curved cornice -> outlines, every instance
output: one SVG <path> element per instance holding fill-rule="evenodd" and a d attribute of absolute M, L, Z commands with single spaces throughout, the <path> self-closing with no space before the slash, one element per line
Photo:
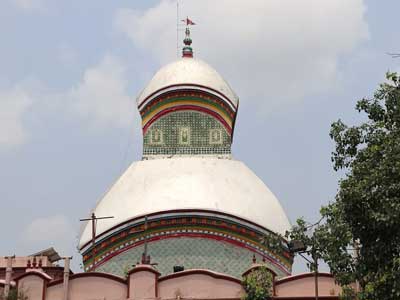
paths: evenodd
<path fill-rule="evenodd" d="M 221 279 L 226 280 L 240 284 L 241 284 L 241 280 L 231 276 L 225 274 L 219 273 L 214 272 L 206 269 L 190 269 L 192 270 L 187 270 L 174 273 L 170 274 L 160 277 L 158 281 L 160 282 L 172 279 L 190 275 L 197 275 L 197 274 L 210 276 L 216 279 Z"/>

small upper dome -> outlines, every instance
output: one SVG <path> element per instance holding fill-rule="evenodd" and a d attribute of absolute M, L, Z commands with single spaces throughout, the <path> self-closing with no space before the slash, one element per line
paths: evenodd
<path fill-rule="evenodd" d="M 148 99 L 167 89 L 179 89 L 189 85 L 212 90 L 225 98 L 237 108 L 238 102 L 239 101 L 238 97 L 228 84 L 216 70 L 201 60 L 192 58 L 184 57 L 163 67 L 157 72 L 137 98 L 137 103 L 139 107 Z"/>

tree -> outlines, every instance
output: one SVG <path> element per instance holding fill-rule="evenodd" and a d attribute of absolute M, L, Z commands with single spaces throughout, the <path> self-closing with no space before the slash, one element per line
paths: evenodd
<path fill-rule="evenodd" d="M 339 188 L 335 201 L 321 208 L 321 220 L 314 224 L 312 234 L 307 234 L 309 227 L 304 220 L 298 219 L 296 224 L 285 236 L 291 240 L 301 241 L 307 250 L 307 254 L 318 259 L 323 259 L 329 266 L 338 283 L 343 287 L 342 299 L 378 300 L 400 299 L 400 77 L 395 73 L 387 73 L 387 82 L 381 84 L 371 99 L 363 99 L 357 102 L 356 108 L 359 113 L 363 113 L 366 117 L 364 122 L 356 126 L 349 127 L 340 120 L 332 124 L 330 134 L 336 145 L 332 157 L 335 171 L 344 171 L 345 176 L 339 183 Z M 276 251 L 282 246 L 278 238 L 267 237 L 262 242 Z M 316 267 L 310 263 L 310 270 Z M 354 290 L 354 283 L 358 284 Z"/>
<path fill-rule="evenodd" d="M 23 291 L 19 291 L 19 293 L 16 288 L 12 288 L 9 293 L 7 297 L 3 296 L 5 295 L 0 295 L 0 300 L 28 300 L 28 298 Z"/>
<path fill-rule="evenodd" d="M 266 266 L 261 266 L 257 268 L 250 271 L 243 279 L 242 283 L 245 293 L 243 300 L 263 300 L 267 299 L 272 296 L 273 278 L 271 273 Z"/>
<path fill-rule="evenodd" d="M 363 99 L 357 102 L 356 108 L 358 112 L 365 114 L 367 118 L 361 125 L 349 127 L 340 120 L 332 124 L 330 134 L 336 146 L 332 156 L 335 171 L 343 170 L 346 176 L 340 181 L 336 201 L 321 209 L 321 213 L 325 220 L 316 233 L 322 250 L 321 256 L 329 265 L 338 282 L 343 285 L 348 285 L 353 282 L 358 282 L 360 287 L 358 294 L 359 299 L 400 299 L 400 77 L 395 73 L 387 73 L 387 82 L 381 84 L 372 99 Z"/>

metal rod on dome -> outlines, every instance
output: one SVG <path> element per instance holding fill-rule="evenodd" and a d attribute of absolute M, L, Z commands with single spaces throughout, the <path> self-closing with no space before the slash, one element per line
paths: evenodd
<path fill-rule="evenodd" d="M 179 0 L 177 0 L 176 7 L 177 10 L 176 15 L 176 27 L 177 25 L 176 31 L 177 29 L 176 36 L 176 40 L 177 54 L 177 58 L 179 58 Z"/>
<path fill-rule="evenodd" d="M 97 220 L 114 218 L 114 216 L 100 217 L 96 217 L 95 213 L 93 212 L 90 218 L 80 219 L 80 221 L 91 221 L 92 225 L 92 257 L 93 261 L 92 263 L 92 267 L 91 271 L 94 271 L 95 269 L 95 265 L 96 259 L 95 261 L 96 251 L 95 243 L 96 235 L 96 230 Z"/>
<path fill-rule="evenodd" d="M 142 256 L 142 264 L 150 264 L 150 260 L 148 258 L 148 238 L 147 236 L 148 218 L 146 214 L 144 224 L 144 229 L 143 231 L 145 235 L 144 238 L 144 252 Z"/>

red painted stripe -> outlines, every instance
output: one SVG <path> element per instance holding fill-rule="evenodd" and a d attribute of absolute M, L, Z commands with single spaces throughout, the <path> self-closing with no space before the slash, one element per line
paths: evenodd
<path fill-rule="evenodd" d="M 178 105 L 161 111 L 151 118 L 146 124 L 143 128 L 143 134 L 145 134 L 150 125 L 156 121 L 158 119 L 163 116 L 174 111 L 191 110 L 203 112 L 212 116 L 218 120 L 226 129 L 231 136 L 232 129 L 228 123 L 217 113 L 213 111 L 203 107 L 191 105 Z"/>
<path fill-rule="evenodd" d="M 141 117 L 145 114 L 150 110 L 152 106 L 157 104 L 161 102 L 168 101 L 169 99 L 180 98 L 175 101 L 177 102 L 187 98 L 185 97 L 194 97 L 199 98 L 205 101 L 210 101 L 216 104 L 222 108 L 233 118 L 236 114 L 236 110 L 227 104 L 226 101 L 211 93 L 200 90 L 186 89 L 180 90 L 175 90 L 164 93 L 148 101 L 145 106 L 142 107 L 140 111 Z"/>
<path fill-rule="evenodd" d="M 196 215 L 196 213 L 216 214 L 219 219 L 224 219 L 225 215 L 230 218 L 234 218 L 238 223 L 243 222 L 248 223 L 252 225 L 270 233 L 271 234 L 276 234 L 276 233 L 252 221 L 221 211 L 212 210 L 204 209 L 175 209 L 173 210 L 159 211 L 143 215 L 136 216 L 123 222 L 116 225 L 110 228 L 96 236 L 96 240 L 103 236 L 102 242 L 110 232 L 129 223 L 139 221 L 137 220 L 142 219 L 146 216 L 151 217 L 157 217 L 157 215 L 172 214 L 177 214 L 173 217 L 188 217 L 185 215 L 180 215 L 180 213 L 190 213 L 194 215 L 192 216 L 199 217 L 204 217 L 203 215 Z M 87 241 L 81 248 L 80 246 L 80 252 L 91 243 L 91 241 Z M 128 228 L 122 228 L 118 230 L 124 230 Z M 284 238 L 282 239 L 287 242 L 289 242 Z M 206 216 L 207 217 L 211 216 Z"/>
<path fill-rule="evenodd" d="M 140 111 L 142 107 L 145 102 L 154 95 L 160 92 L 160 91 L 174 87 L 187 86 L 192 86 L 207 89 L 212 91 L 218 94 L 224 98 L 224 100 L 228 101 L 235 109 L 237 107 L 229 98 L 219 91 L 209 87 L 203 85 L 188 83 L 182 83 L 180 84 L 175 84 L 164 87 L 160 88 L 162 89 L 157 90 L 146 97 L 138 106 L 138 107 Z"/>

